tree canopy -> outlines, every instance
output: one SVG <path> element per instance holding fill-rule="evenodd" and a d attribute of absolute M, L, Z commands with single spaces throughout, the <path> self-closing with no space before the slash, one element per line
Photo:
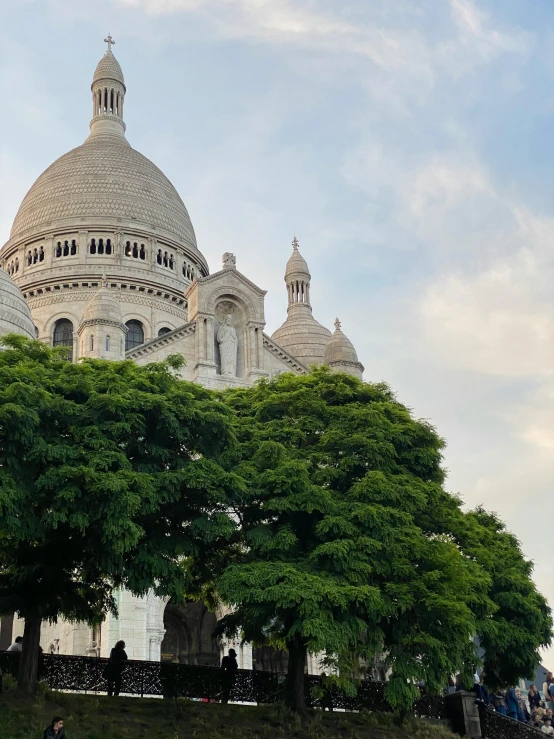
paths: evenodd
<path fill-rule="evenodd" d="M 505 533 L 495 517 L 480 511 L 464 514 L 460 500 L 444 492 L 441 462 L 443 443 L 429 423 L 416 420 L 385 385 L 363 383 L 348 375 L 335 375 L 322 367 L 301 378 L 286 374 L 247 389 L 227 391 L 222 397 L 233 413 L 238 445 L 224 453 L 225 466 L 245 480 L 232 502 L 243 540 L 229 561 L 222 562 L 214 586 L 221 599 L 233 609 L 221 625 L 229 634 L 241 630 L 246 639 L 285 648 L 289 651 L 288 702 L 293 709 L 304 710 L 303 677 L 306 652 L 325 652 L 330 659 L 352 656 L 371 661 L 379 651 L 385 654 L 392 673 L 385 692 L 394 706 L 409 706 L 416 695 L 416 681 L 423 680 L 430 690 L 442 690 L 450 674 L 472 675 L 476 659 L 473 637 L 478 634 L 486 651 L 486 671 L 496 669 L 500 683 L 528 673 L 539 645 L 550 641 L 550 611 L 530 580 L 531 566 L 524 560 L 514 538 Z"/>
<path fill-rule="evenodd" d="M 234 443 L 227 409 L 202 387 L 178 379 L 173 369 L 180 363 L 176 358 L 142 367 L 131 362 L 85 361 L 74 365 L 40 343 L 10 336 L 0 354 L 0 612 L 15 612 L 26 619 L 19 684 L 30 691 L 35 684 L 41 620 L 62 618 L 92 622 L 114 606 L 113 591 L 121 585 L 140 596 L 152 588 L 160 595 L 181 597 L 187 586 L 185 557 L 217 551 L 232 533 L 235 525 L 227 513 L 226 503 L 240 480 L 218 464 L 218 457 Z"/>

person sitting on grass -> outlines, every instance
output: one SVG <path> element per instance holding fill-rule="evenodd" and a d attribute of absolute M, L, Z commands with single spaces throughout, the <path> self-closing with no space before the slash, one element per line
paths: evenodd
<path fill-rule="evenodd" d="M 65 739 L 65 734 L 63 726 L 63 718 L 59 716 L 54 716 L 50 725 L 46 728 L 44 732 L 43 739 Z"/>

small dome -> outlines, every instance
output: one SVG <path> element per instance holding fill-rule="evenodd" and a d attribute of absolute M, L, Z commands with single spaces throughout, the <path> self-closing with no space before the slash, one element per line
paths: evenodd
<path fill-rule="evenodd" d="M 10 333 L 14 333 L 25 336 L 31 339 L 36 339 L 35 329 L 30 310 L 20 290 L 15 284 L 9 275 L 5 271 L 0 269 L 0 337 Z"/>
<path fill-rule="evenodd" d="M 113 323 L 122 323 L 122 314 L 120 306 L 114 295 L 106 285 L 103 285 L 99 291 L 91 298 L 85 310 L 82 322 L 93 321 L 107 321 Z"/>
<path fill-rule="evenodd" d="M 309 280 L 311 277 L 307 263 L 301 254 L 298 248 L 298 241 L 295 237 L 292 243 L 293 247 L 293 252 L 287 263 L 285 273 L 285 282 L 294 275 L 299 277 L 306 276 Z"/>
<path fill-rule="evenodd" d="M 307 306 L 304 310 L 291 310 L 284 324 L 274 332 L 271 338 L 279 345 L 307 367 L 313 364 L 322 364 L 326 347 L 331 335 L 330 331 L 316 321 L 311 312 Z"/>
<path fill-rule="evenodd" d="M 358 359 L 357 353 L 352 343 L 342 331 L 338 317 L 335 321 L 335 331 L 328 342 L 324 353 L 323 364 L 327 365 L 338 372 L 344 372 L 362 378 L 363 366 Z"/>
<path fill-rule="evenodd" d="M 99 62 L 95 70 L 93 78 L 93 84 L 101 80 L 115 80 L 121 83 L 125 87 L 123 72 L 117 60 L 111 51 L 106 51 L 104 55 Z"/>

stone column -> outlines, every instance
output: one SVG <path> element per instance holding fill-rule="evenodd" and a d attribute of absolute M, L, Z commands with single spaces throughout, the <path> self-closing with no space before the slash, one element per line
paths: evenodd
<path fill-rule="evenodd" d="M 213 317 L 207 318 L 206 330 L 206 342 L 207 354 L 206 358 L 208 362 L 214 362 L 214 321 Z"/>

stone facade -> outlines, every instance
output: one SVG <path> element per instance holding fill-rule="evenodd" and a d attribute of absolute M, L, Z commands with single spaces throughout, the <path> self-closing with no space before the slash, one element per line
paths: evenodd
<path fill-rule="evenodd" d="M 310 273 L 295 237 L 285 274 L 288 303 L 288 319 L 270 338 L 265 332 L 264 292 L 237 269 L 235 255 L 225 252 L 221 269 L 212 275 L 198 247 L 188 211 L 171 183 L 154 164 L 127 143 L 123 113 L 126 88 L 123 73 L 111 50 L 112 38 L 93 76 L 91 133 L 83 144 L 57 159 L 36 181 L 22 201 L 9 238 L 0 253 L 0 336 L 13 331 L 51 344 L 65 346 L 73 362 L 81 358 L 130 359 L 142 365 L 179 353 L 185 360 L 182 377 L 210 388 L 249 386 L 262 377 L 270 378 L 282 372 L 305 374 L 311 365 L 327 361 L 333 371 L 346 371 L 361 378 L 363 368 L 352 345 L 338 327 L 334 335 L 314 319 L 310 300 Z M 123 638 L 130 658 L 159 660 L 166 627 L 163 620 L 167 602 L 151 593 L 140 599 L 123 590 L 117 593 L 118 618 L 110 614 L 100 628 L 62 622 L 42 626 L 41 645 L 46 652 L 107 656 L 114 643 Z M 174 644 L 187 641 L 176 632 L 193 611 L 173 606 Z M 253 667 L 253 651 L 248 644 L 226 644 L 236 648 L 240 667 Z M 318 656 L 309 659 L 310 672 L 321 672 Z M 22 622 L 14 618 L 12 636 L 23 632 Z M 186 648 L 177 647 L 190 659 L 191 629 Z"/>

